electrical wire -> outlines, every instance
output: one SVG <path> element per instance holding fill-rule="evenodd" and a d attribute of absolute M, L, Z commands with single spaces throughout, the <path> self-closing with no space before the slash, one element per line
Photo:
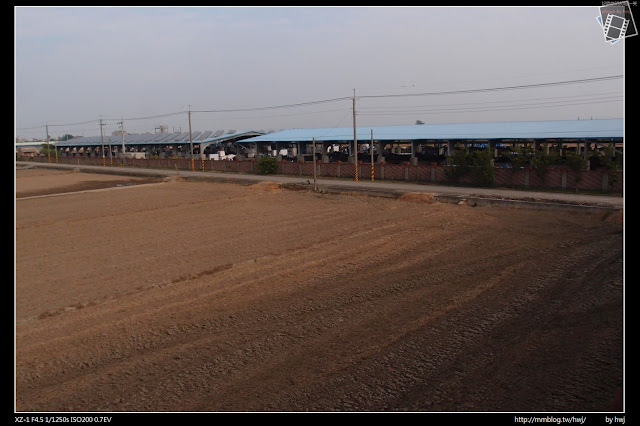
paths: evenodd
<path fill-rule="evenodd" d="M 286 117 L 304 115 L 317 114 L 329 112 L 337 112 L 346 110 L 351 111 L 351 109 L 346 109 L 343 108 L 339 109 L 325 110 L 319 111 L 309 112 L 289 114 L 285 114 L 271 115 L 262 116 L 242 117 L 223 117 L 227 120 L 240 119 L 254 119 L 265 118 Z"/>
<path fill-rule="evenodd" d="M 584 79 L 545 83 L 541 83 L 526 85 L 508 86 L 491 88 L 463 90 L 436 92 L 432 92 L 408 94 L 369 95 L 360 95 L 356 98 L 377 98 L 400 97 L 411 97 L 420 96 L 443 95 L 473 93 L 480 93 L 496 91 L 515 90 L 533 88 L 549 87 L 553 86 L 583 83 L 605 81 L 622 78 L 625 77 L 622 75 L 617 75 L 613 76 L 609 76 Z"/>
<path fill-rule="evenodd" d="M 523 85 L 476 89 L 406 94 L 368 95 L 358 95 L 357 99 L 378 98 L 415 97 L 422 96 L 445 95 L 472 93 L 484 93 L 489 92 L 538 88 L 574 84 L 588 83 L 618 79 L 624 77 L 624 75 L 607 76 L 584 79 Z M 331 99 L 282 105 L 250 108 L 232 109 L 204 110 L 190 111 L 193 113 L 212 113 L 253 111 L 300 107 L 354 99 L 351 97 L 340 97 Z M 86 124 L 95 122 L 95 120 L 91 120 L 82 122 L 67 124 L 50 124 L 25 128 L 18 128 L 15 130 L 32 130 L 44 128 L 45 126 L 54 127 L 67 127 Z M 166 117 L 185 113 L 189 111 L 180 111 L 166 114 L 144 117 L 132 118 L 102 119 L 102 121 L 131 120 L 129 121 Z"/>
<path fill-rule="evenodd" d="M 108 119 L 103 119 L 103 121 L 108 120 L 110 121 L 117 120 L 121 121 L 125 120 L 130 121 L 141 120 L 166 117 L 184 114 L 185 113 L 189 111 L 178 111 L 180 112 L 176 112 L 159 115 L 143 117 L 134 118 L 130 118 Z"/>
<path fill-rule="evenodd" d="M 546 108 L 565 106 L 586 105 L 596 103 L 602 103 L 619 102 L 622 97 L 603 97 L 601 98 L 595 98 L 591 101 L 587 102 L 569 101 L 563 101 L 533 104 L 524 104 L 506 105 L 499 107 L 484 107 L 461 109 L 453 108 L 449 109 L 412 110 L 397 111 L 389 112 L 360 112 L 355 115 L 405 115 L 409 113 L 418 114 L 431 114 L 473 112 L 481 112 L 507 110 Z"/>
<path fill-rule="evenodd" d="M 602 93 L 598 93 L 577 95 L 562 96 L 556 97 L 534 98 L 511 100 L 489 101 L 475 102 L 459 103 L 440 105 L 438 106 L 448 106 L 471 105 L 480 105 L 501 103 L 505 103 L 529 101 L 549 100 L 571 98 L 578 98 L 605 95 L 609 95 L 622 96 L 622 93 L 618 92 L 606 92 Z M 401 106 L 360 106 L 359 110 L 381 109 L 394 108 L 414 108 L 431 107 L 435 105 L 405 105 Z"/>
<path fill-rule="evenodd" d="M 190 111 L 193 112 L 208 113 L 231 112 L 253 111 L 262 110 L 274 109 L 295 107 L 306 106 L 339 101 L 348 100 L 353 99 L 349 97 L 341 97 L 343 98 L 338 98 L 316 101 L 293 104 L 252 108 L 234 109 L 212 110 L 208 110 Z"/>

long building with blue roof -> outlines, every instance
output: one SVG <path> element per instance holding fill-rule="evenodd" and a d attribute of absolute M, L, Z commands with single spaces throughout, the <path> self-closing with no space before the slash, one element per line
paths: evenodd
<path fill-rule="evenodd" d="M 582 144 L 588 149 L 592 143 L 622 143 L 624 130 L 623 119 L 597 119 L 595 120 L 562 120 L 540 121 L 459 123 L 389 126 L 357 126 L 355 136 L 353 127 L 291 129 L 244 139 L 240 144 L 252 144 L 261 152 L 260 145 L 275 146 L 275 153 L 284 152 L 281 147 L 296 144 L 298 152 L 309 154 L 308 146 L 314 142 L 322 146 L 320 150 L 324 162 L 329 160 L 329 151 L 337 149 L 348 154 L 348 159 L 353 160 L 353 141 L 357 140 L 359 152 L 364 144 L 368 151 L 370 146 L 375 151 L 378 161 L 384 161 L 386 153 L 399 154 L 406 153 L 411 161 L 415 162 L 417 153 L 424 152 L 424 147 L 429 146 L 436 150 L 438 154 L 449 154 L 456 143 L 497 146 L 521 143 L 532 143 L 536 145 L 546 142 L 562 146 Z M 391 144 L 391 150 L 387 149 Z"/>
<path fill-rule="evenodd" d="M 364 141 L 370 141 L 372 133 L 375 141 L 420 141 L 443 140 L 490 140 L 513 139 L 564 139 L 623 138 L 623 119 L 599 119 L 593 120 L 524 121 L 512 122 L 490 122 L 412 125 L 380 126 L 360 126 L 356 128 L 356 139 Z M 341 128 L 321 128 L 291 129 L 259 136 L 244 140 L 244 143 L 264 142 L 310 142 L 314 139 L 318 142 L 329 142 L 354 141 L 353 127 L 343 127 Z"/>
<path fill-rule="evenodd" d="M 357 126 L 354 133 L 353 127 L 287 129 L 275 132 L 247 131 L 223 134 L 223 131 L 183 132 L 138 135 L 130 134 L 123 136 L 97 136 L 72 139 L 56 143 L 57 149 L 69 155 L 97 155 L 103 145 L 109 145 L 115 153 L 121 152 L 123 144 L 127 152 L 144 152 L 147 157 L 154 155 L 189 156 L 192 144 L 197 158 L 209 158 L 221 149 L 233 152 L 240 158 L 249 158 L 258 155 L 269 155 L 291 157 L 299 159 L 305 154 L 309 154 L 312 142 L 320 145 L 318 152 L 324 161 L 330 161 L 329 153 L 340 152 L 353 159 L 353 141 L 357 141 L 359 151 L 375 151 L 379 162 L 389 153 L 406 154 L 415 162 L 416 154 L 424 151 L 426 146 L 440 154 L 450 154 L 456 143 L 497 146 L 521 143 L 542 143 L 555 144 L 559 147 L 571 145 L 579 149 L 584 146 L 585 152 L 593 144 L 615 144 L 619 146 L 623 143 L 624 131 L 623 119 L 613 119 L 528 121 L 460 123 L 380 126 Z"/>

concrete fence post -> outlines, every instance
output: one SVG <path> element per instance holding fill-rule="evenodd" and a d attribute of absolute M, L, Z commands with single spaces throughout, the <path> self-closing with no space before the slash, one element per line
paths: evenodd
<path fill-rule="evenodd" d="M 608 190 L 608 172 L 604 172 L 602 175 L 602 190 L 603 192 L 607 192 Z"/>

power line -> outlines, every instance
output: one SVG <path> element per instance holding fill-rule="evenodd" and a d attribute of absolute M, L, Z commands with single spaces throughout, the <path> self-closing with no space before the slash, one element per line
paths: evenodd
<path fill-rule="evenodd" d="M 90 120 L 82 122 L 67 124 L 48 124 L 48 126 L 52 127 L 69 126 L 82 125 L 84 124 L 95 123 L 95 120 Z M 32 127 L 26 128 L 18 128 L 15 130 L 33 130 L 43 128 L 45 127 L 45 125 L 41 125 L 39 126 Z"/>
<path fill-rule="evenodd" d="M 176 112 L 158 115 L 145 117 L 129 118 L 102 118 L 103 122 L 106 121 L 112 121 L 116 122 L 120 121 L 124 119 L 131 121 L 148 119 L 159 118 L 177 115 L 185 113 L 187 111 L 183 111 L 179 112 Z M 96 120 L 86 120 L 88 121 L 74 123 L 62 124 L 49 124 L 50 127 L 68 127 L 80 125 L 90 124 L 94 124 Z M 18 128 L 15 130 L 33 130 L 43 128 L 46 126 L 41 124 L 40 126 L 31 127 L 27 128 Z"/>
<path fill-rule="evenodd" d="M 623 75 L 608 76 L 584 79 L 523 85 L 476 89 L 406 94 L 368 95 L 359 95 L 358 99 L 367 98 L 417 97 L 422 96 L 445 95 L 471 93 L 478 93 L 536 88 L 549 87 L 563 85 L 586 83 L 611 80 L 623 78 Z M 253 111 L 300 107 L 347 100 L 352 100 L 352 97 L 342 97 L 330 99 L 290 104 L 249 108 L 208 110 L 190 111 L 193 113 L 213 113 Z M 171 113 L 144 117 L 112 119 L 104 119 L 102 120 L 116 121 L 125 119 L 129 121 L 167 117 L 186 113 L 188 111 L 180 111 Z M 96 122 L 93 120 L 83 121 L 83 122 L 64 124 L 47 124 L 51 127 L 67 127 L 86 124 Z M 23 128 L 18 128 L 15 130 L 34 130 L 44 128 L 45 125 Z"/>
<path fill-rule="evenodd" d="M 145 117 L 130 118 L 112 119 L 104 119 L 107 120 L 123 120 L 125 119 L 129 121 L 150 119 L 166 117 L 178 115 L 183 114 L 189 111 L 178 111 L 180 112 L 176 112 L 158 115 Z"/>
<path fill-rule="evenodd" d="M 465 108 L 459 109 L 455 108 L 445 109 L 414 110 L 410 110 L 387 112 L 369 112 L 359 113 L 359 115 L 405 115 L 409 113 L 438 114 L 452 112 L 477 112 L 507 110 L 545 108 L 563 106 L 585 105 L 595 103 L 604 103 L 617 102 L 621 100 L 621 97 L 614 97 L 610 96 L 608 97 L 595 98 L 587 102 L 577 101 L 562 101 L 542 103 L 532 104 L 523 104 L 507 105 L 491 107 Z"/>
<path fill-rule="evenodd" d="M 318 138 L 321 138 L 325 136 L 330 133 L 333 129 L 337 129 L 340 124 L 346 119 L 349 114 L 350 113 L 346 113 L 339 121 L 339 122 L 334 125 L 333 127 L 326 129 L 326 131 L 325 133 L 320 135 Z"/>
<path fill-rule="evenodd" d="M 208 113 L 233 112 L 252 111 L 285 108 L 305 106 L 333 102 L 346 100 L 350 100 L 352 97 L 341 97 L 343 98 L 338 98 L 316 101 L 293 104 L 263 107 L 248 108 L 240 109 L 232 109 L 210 110 L 205 110 L 193 111 L 191 112 Z"/>
<path fill-rule="evenodd" d="M 298 113 L 273 115 L 257 116 L 243 117 L 239 116 L 233 117 L 224 117 L 225 120 L 238 119 L 253 119 L 268 118 L 285 117 L 305 115 L 316 114 L 320 114 L 329 112 L 350 111 L 352 110 L 349 108 L 342 108 L 338 109 L 335 109 L 318 111 Z M 191 113 L 196 112 L 195 110 Z"/>
<path fill-rule="evenodd" d="M 423 96 L 455 94 L 472 93 L 477 93 L 497 91 L 514 90 L 545 87 L 594 82 L 612 80 L 625 77 L 622 75 L 617 75 L 615 76 L 609 76 L 586 79 L 562 81 L 558 82 L 540 83 L 527 85 L 509 86 L 491 88 L 463 90 L 436 92 L 432 92 L 409 94 L 370 95 L 363 95 L 357 97 L 361 98 L 377 98 L 400 97 L 408 97 Z"/>
<path fill-rule="evenodd" d="M 581 98 L 593 96 L 610 95 L 622 96 L 622 93 L 618 92 L 605 92 L 603 93 L 599 93 L 563 96 L 555 97 L 533 98 L 513 100 L 487 101 L 448 104 L 438 105 L 443 107 L 449 106 L 472 105 L 480 105 L 501 103 L 505 103 L 529 101 L 550 100 L 556 99 L 577 98 Z M 410 105 L 394 106 L 390 105 L 388 106 L 382 106 L 360 107 L 361 110 L 383 109 L 394 108 L 415 108 L 430 107 L 435 105 Z"/>

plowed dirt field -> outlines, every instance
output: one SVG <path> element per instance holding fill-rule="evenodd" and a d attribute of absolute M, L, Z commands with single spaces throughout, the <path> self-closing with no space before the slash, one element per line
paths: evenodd
<path fill-rule="evenodd" d="M 32 169 L 16 171 L 15 233 L 15 407 L 17 411 L 193 411 L 329 411 L 508 412 L 519 411 L 598 412 L 623 409 L 618 398 L 623 386 L 623 226 L 621 213 L 587 213 L 457 205 L 434 202 L 426 195 L 393 199 L 286 191 L 273 184 L 242 185 L 174 180 L 134 186 L 130 183 L 149 183 L 135 178 Z M 34 195 L 110 186 L 115 188 L 40 197 Z"/>

